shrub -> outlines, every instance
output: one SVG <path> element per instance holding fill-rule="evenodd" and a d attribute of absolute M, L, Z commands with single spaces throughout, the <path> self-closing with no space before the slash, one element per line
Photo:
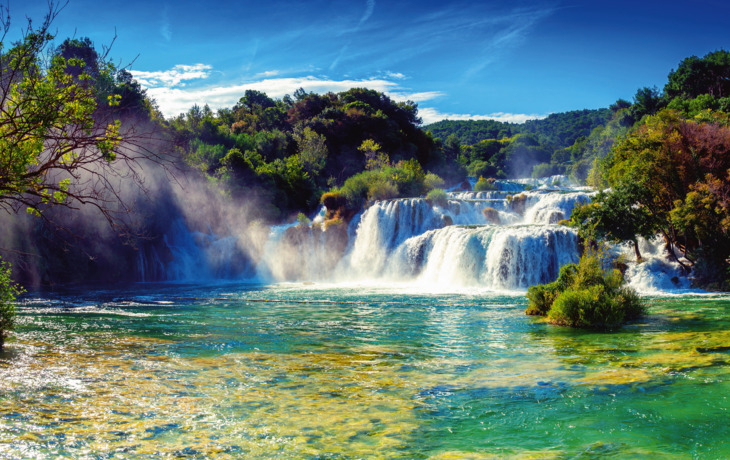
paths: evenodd
<path fill-rule="evenodd" d="M 499 212 L 495 209 L 491 207 L 487 207 L 482 210 L 482 213 L 488 222 L 493 224 L 497 224 L 497 225 L 501 224 L 501 220 L 499 216 Z"/>
<path fill-rule="evenodd" d="M 335 190 L 328 192 L 324 193 L 321 197 L 321 202 L 328 210 L 332 212 L 347 206 L 347 199 L 345 195 L 340 191 Z"/>
<path fill-rule="evenodd" d="M 11 269 L 10 264 L 0 260 L 0 350 L 2 350 L 6 338 L 14 327 L 15 321 L 15 308 L 14 303 L 18 295 L 25 291 L 11 280 Z"/>
<path fill-rule="evenodd" d="M 486 179 L 482 176 L 480 176 L 474 187 L 474 191 L 489 191 L 497 189 L 496 182 L 495 178 L 490 178 Z"/>
<path fill-rule="evenodd" d="M 529 302 L 525 314 L 546 316 L 549 322 L 553 324 L 575 327 L 602 329 L 613 329 L 628 321 L 638 318 L 645 313 L 645 306 L 634 290 L 624 285 L 623 273 L 616 269 L 608 271 L 603 269 L 603 258 L 599 252 L 588 249 L 577 264 L 570 264 L 561 268 L 557 281 L 548 284 L 532 286 L 528 290 L 527 295 Z"/>
<path fill-rule="evenodd" d="M 563 291 L 573 284 L 577 270 L 577 264 L 568 264 L 561 267 L 557 280 L 551 283 L 540 285 L 531 286 L 528 288 L 527 295 L 529 302 L 526 314 L 543 316 L 547 315 L 550 308 L 558 294 Z"/>
<path fill-rule="evenodd" d="M 445 184 L 445 182 L 442 178 L 435 174 L 431 173 L 427 173 L 424 179 L 424 183 L 425 187 L 429 190 L 438 189 L 442 188 Z"/>
<path fill-rule="evenodd" d="M 444 208 L 448 206 L 448 197 L 446 192 L 441 189 L 437 188 L 428 192 L 426 196 L 426 200 L 433 205 L 436 205 Z"/>
<path fill-rule="evenodd" d="M 399 197 L 398 186 L 386 178 L 382 176 L 375 176 L 368 186 L 367 197 L 368 201 L 385 200 Z"/>
<path fill-rule="evenodd" d="M 554 324 L 575 327 L 592 327 L 609 328 L 619 326 L 623 321 L 624 316 L 619 305 L 606 291 L 605 286 L 598 284 L 582 289 L 569 289 L 559 294 L 555 299 L 547 315 L 549 321 Z"/>
<path fill-rule="evenodd" d="M 337 228 L 343 225 L 344 223 L 343 219 L 337 218 L 332 218 L 334 219 L 329 219 L 324 221 L 323 228 L 326 232 L 327 231 L 333 228 Z"/>
<path fill-rule="evenodd" d="M 303 213 L 299 212 L 297 216 L 297 225 L 300 227 L 309 227 L 309 226 L 311 222 L 309 218 Z"/>
<path fill-rule="evenodd" d="M 426 191 L 425 184 L 425 174 L 421 166 L 415 158 L 410 160 L 400 161 L 393 167 L 387 169 L 390 181 L 396 184 L 398 193 L 396 196 L 405 197 L 411 197 L 420 196 Z"/>
<path fill-rule="evenodd" d="M 526 209 L 527 195 L 523 193 L 518 194 L 514 196 L 510 195 L 507 196 L 507 201 L 510 206 L 512 210 L 521 215 L 525 212 Z"/>

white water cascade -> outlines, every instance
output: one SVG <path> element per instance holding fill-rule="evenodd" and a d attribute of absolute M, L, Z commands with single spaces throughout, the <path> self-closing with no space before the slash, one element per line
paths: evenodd
<path fill-rule="evenodd" d="M 410 281 L 434 288 L 466 287 L 475 286 L 497 289 L 524 289 L 532 284 L 549 282 L 556 278 L 560 267 L 578 260 L 578 238 L 574 231 L 556 223 L 569 216 L 575 204 L 589 201 L 589 192 L 561 192 L 537 190 L 512 195 L 505 191 L 479 192 L 452 192 L 447 207 L 432 206 L 424 199 L 405 199 L 376 202 L 363 213 L 351 250 L 342 261 L 338 272 L 342 280 L 387 280 Z"/>
<path fill-rule="evenodd" d="M 556 278 L 561 266 L 578 261 L 579 245 L 576 231 L 557 222 L 568 218 L 576 205 L 590 201 L 592 191 L 568 186 L 567 178 L 558 176 L 541 180 L 497 181 L 496 190 L 481 192 L 452 191 L 448 193 L 448 202 L 438 205 L 421 198 L 395 199 L 375 202 L 350 222 L 333 224 L 324 221 L 325 210 L 321 209 L 311 225 L 289 224 L 272 227 L 263 238 L 226 236 L 220 237 L 210 233 L 189 231 L 182 221 L 175 223 L 162 248 L 147 250 L 144 258 L 140 255 L 140 271 L 160 279 L 194 281 L 225 278 L 232 279 L 249 279 L 261 282 L 343 282 L 408 283 L 430 290 L 444 290 L 476 287 L 497 290 L 523 290 L 534 284 L 550 282 Z M 648 293 L 689 288 L 689 283 L 677 267 L 664 256 L 659 243 L 642 242 L 642 252 L 648 261 L 640 265 L 629 263 L 627 278 L 638 291 Z M 232 262 L 244 258 L 245 262 Z"/>

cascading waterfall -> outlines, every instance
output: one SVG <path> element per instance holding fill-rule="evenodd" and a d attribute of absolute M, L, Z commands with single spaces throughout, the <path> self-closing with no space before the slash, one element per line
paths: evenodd
<path fill-rule="evenodd" d="M 405 282 L 439 290 L 466 287 L 478 287 L 499 290 L 525 289 L 531 285 L 549 282 L 555 279 L 561 266 L 578 260 L 578 237 L 573 229 L 557 224 L 568 217 L 575 206 L 589 201 L 593 192 L 586 189 L 570 188 L 566 177 L 558 176 L 541 180 L 496 181 L 496 191 L 453 191 L 448 193 L 448 203 L 436 205 L 423 198 L 394 199 L 375 202 L 348 224 L 325 222 L 325 209 L 320 209 L 311 225 L 291 224 L 272 227 L 259 251 L 249 251 L 247 255 L 255 269 L 247 272 L 230 261 L 241 256 L 240 243 L 236 237 L 189 231 L 182 220 L 175 222 L 165 237 L 163 249 L 152 248 L 140 256 L 139 269 L 144 276 L 170 280 L 190 280 L 245 277 L 264 282 L 299 281 L 346 281 Z M 641 265 L 630 264 L 626 276 L 641 293 L 689 287 L 688 283 L 674 264 L 665 259 L 658 243 L 642 242 L 647 262 Z"/>
<path fill-rule="evenodd" d="M 578 261 L 578 241 L 574 230 L 553 224 L 557 213 L 569 215 L 574 205 L 589 200 L 589 193 L 522 192 L 522 205 L 512 207 L 510 203 L 517 199 L 501 191 L 488 192 L 457 192 L 451 194 L 448 207 L 431 206 L 425 199 L 392 200 L 375 203 L 363 214 L 352 249 L 340 272 L 345 279 L 374 279 L 412 281 L 433 287 L 479 286 L 495 289 L 523 289 L 533 284 L 554 280 L 562 264 Z M 491 207 L 496 213 L 498 222 L 490 222 L 483 211 Z"/>

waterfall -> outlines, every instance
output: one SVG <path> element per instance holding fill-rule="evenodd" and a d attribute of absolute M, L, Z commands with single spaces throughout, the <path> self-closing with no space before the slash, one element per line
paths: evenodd
<path fill-rule="evenodd" d="M 503 191 L 484 192 L 451 192 L 447 207 L 431 206 L 425 199 L 390 200 L 374 203 L 362 216 L 349 257 L 341 267 L 341 278 L 353 280 L 364 279 L 412 281 L 430 286 L 454 287 L 477 286 L 495 289 L 524 289 L 533 284 L 555 280 L 561 265 L 578 261 L 578 239 L 574 230 L 553 224 L 569 215 L 575 205 L 589 200 L 590 194 L 585 192 L 561 193 L 538 191 L 522 192 L 520 199 Z M 491 223 L 483 211 L 491 207 Z"/>
<path fill-rule="evenodd" d="M 311 281 L 321 282 L 344 281 L 405 282 L 433 290 L 476 287 L 497 290 L 523 290 L 532 285 L 554 281 L 561 266 L 578 261 L 579 243 L 575 230 L 558 224 L 561 220 L 569 218 L 574 207 L 588 201 L 595 192 L 571 186 L 563 175 L 539 180 L 496 181 L 493 191 L 451 191 L 445 204 L 436 205 L 423 198 L 392 199 L 375 202 L 349 222 L 325 219 L 327 209 L 321 208 L 313 217 L 312 224 L 294 223 L 270 227 L 260 243 L 251 237 L 217 235 L 211 231 L 190 230 L 182 218 L 172 222 L 161 243 L 139 251 L 138 269 L 143 280 L 169 280 L 252 279 L 260 282 Z M 626 275 L 631 285 L 641 292 L 659 292 L 688 288 L 689 282 L 676 265 L 665 258 L 660 242 L 642 242 L 643 265 L 630 263 Z"/>

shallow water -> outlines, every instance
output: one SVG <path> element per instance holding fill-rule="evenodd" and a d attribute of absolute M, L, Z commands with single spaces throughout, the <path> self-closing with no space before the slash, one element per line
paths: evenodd
<path fill-rule="evenodd" d="M 23 300 L 17 331 L 0 356 L 0 456 L 8 458 L 146 458 L 150 456 L 206 458 L 620 458 L 729 458 L 730 452 L 728 417 L 730 386 L 730 298 L 707 296 L 650 299 L 650 316 L 611 334 L 564 329 L 524 315 L 525 298 L 517 293 L 464 292 L 448 294 L 426 294 L 406 286 L 248 285 L 227 284 L 210 286 L 142 285 L 126 290 L 48 293 Z"/>

